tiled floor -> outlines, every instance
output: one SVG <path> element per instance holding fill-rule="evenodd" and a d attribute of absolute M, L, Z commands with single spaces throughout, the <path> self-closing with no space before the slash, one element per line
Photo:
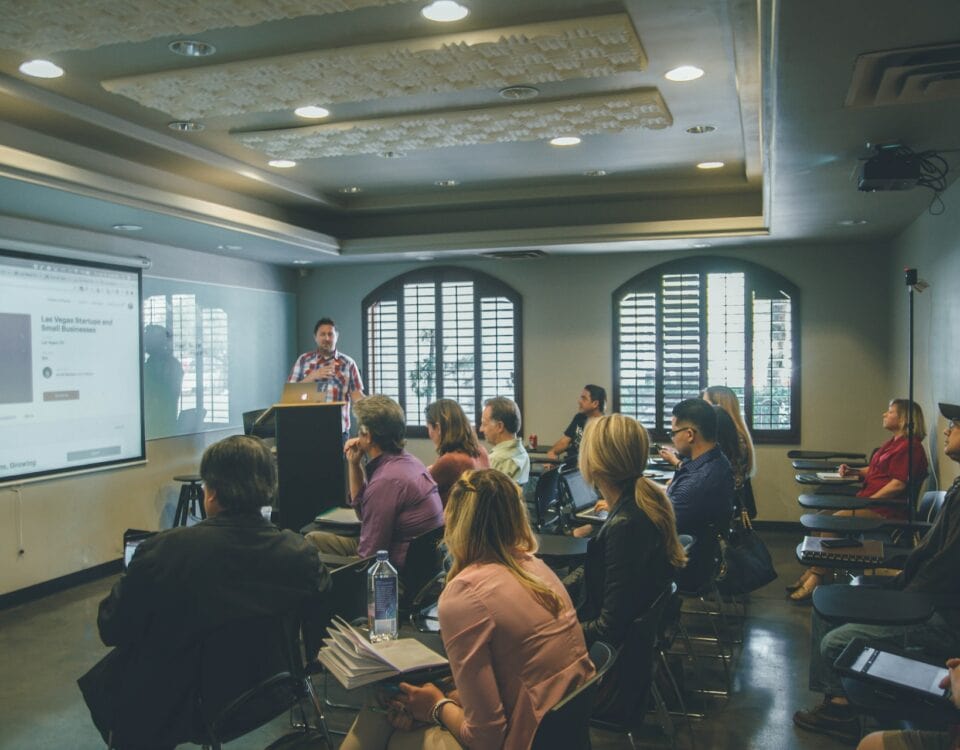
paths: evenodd
<path fill-rule="evenodd" d="M 93 582 L 28 604 L 0 611 L 0 750 L 38 748 L 64 750 L 94 750 L 105 747 L 90 720 L 74 680 L 107 652 L 98 639 L 95 625 L 97 604 L 112 584 L 113 578 Z M 843 746 L 831 740 L 794 729 L 791 719 L 794 709 L 815 703 L 820 697 L 807 691 L 806 680 L 809 646 L 809 609 L 785 602 L 783 584 L 794 579 L 801 569 L 792 556 L 797 534 L 764 533 L 781 577 L 752 596 L 743 646 L 738 648 L 734 665 L 734 690 L 728 699 L 709 699 L 705 719 L 694 724 L 695 742 L 681 730 L 679 746 L 721 750 L 749 748 L 839 749 Z M 260 750 L 288 731 L 286 716 L 226 746 L 231 750 Z M 630 747 L 627 738 L 594 730 L 593 745 L 598 750 Z M 346 728 L 351 715 L 333 710 L 328 717 L 332 727 Z M 666 744 L 653 736 L 643 744 L 658 748 Z"/>

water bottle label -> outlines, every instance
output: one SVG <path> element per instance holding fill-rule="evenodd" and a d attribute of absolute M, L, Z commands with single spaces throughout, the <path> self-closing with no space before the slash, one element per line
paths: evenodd
<path fill-rule="evenodd" d="M 397 580 L 394 576 L 375 579 L 374 592 L 374 632 L 395 632 L 397 625 L 397 603 L 398 599 L 397 588 Z"/>

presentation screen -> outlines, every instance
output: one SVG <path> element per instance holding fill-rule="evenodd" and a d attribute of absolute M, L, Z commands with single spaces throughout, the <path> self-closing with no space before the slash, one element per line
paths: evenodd
<path fill-rule="evenodd" d="M 94 469 L 145 459 L 141 375 L 141 274 L 139 269 L 0 250 L 0 484 L 8 484 L 60 473 Z"/>

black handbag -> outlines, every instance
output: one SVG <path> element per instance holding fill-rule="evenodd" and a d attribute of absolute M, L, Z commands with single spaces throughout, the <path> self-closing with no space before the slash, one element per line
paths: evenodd
<path fill-rule="evenodd" d="M 718 589 L 724 594 L 745 594 L 756 590 L 776 579 L 777 574 L 767 547 L 752 526 L 746 511 L 742 511 L 738 527 L 733 530 L 727 539 L 721 541 L 722 562 L 721 569 L 716 581 Z"/>

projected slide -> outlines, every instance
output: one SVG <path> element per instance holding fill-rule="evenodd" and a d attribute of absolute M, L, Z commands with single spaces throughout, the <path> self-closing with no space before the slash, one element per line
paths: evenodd
<path fill-rule="evenodd" d="M 140 274 L 137 270 L 0 251 L 0 484 L 50 474 L 143 459 L 144 453 L 141 398 L 140 341 Z"/>

